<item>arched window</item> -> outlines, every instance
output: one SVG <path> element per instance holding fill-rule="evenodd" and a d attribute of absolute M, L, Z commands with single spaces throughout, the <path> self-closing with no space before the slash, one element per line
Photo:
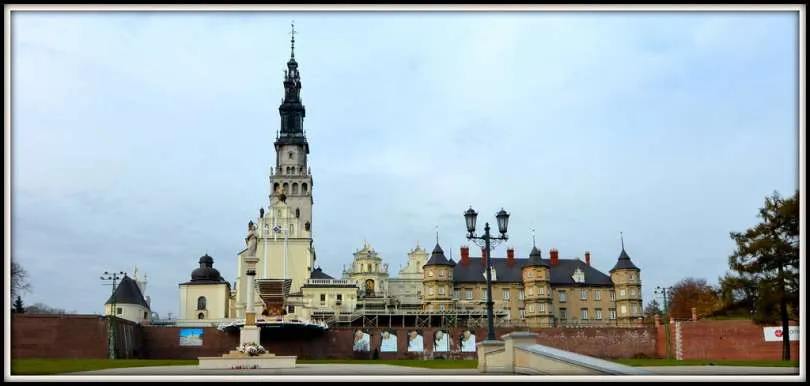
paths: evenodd
<path fill-rule="evenodd" d="M 278 191 L 279 187 L 279 183 L 274 183 L 274 187 L 273 190 L 274 192 Z"/>
<path fill-rule="evenodd" d="M 298 208 L 295 209 L 295 214 L 296 218 L 299 218 L 300 216 L 300 209 Z"/>
<path fill-rule="evenodd" d="M 372 272 L 372 266 L 369 262 L 369 264 L 367 264 L 367 268 L 368 272 Z"/>
<path fill-rule="evenodd" d="M 206 299 L 204 296 L 200 296 L 197 300 L 197 310 L 205 310 L 206 308 Z"/>
<path fill-rule="evenodd" d="M 282 187 L 282 191 L 286 194 L 288 192 L 289 188 L 289 184 L 285 182 L 286 183 L 283 183 Z"/>
<path fill-rule="evenodd" d="M 295 158 L 294 157 L 294 153 L 293 152 L 289 152 L 288 154 L 288 158 L 291 159 Z"/>
<path fill-rule="evenodd" d="M 307 195 L 308 193 L 308 187 L 307 183 L 302 183 L 301 190 L 303 195 Z"/>
<path fill-rule="evenodd" d="M 304 169 L 301 165 L 301 167 L 299 167 L 299 174 L 302 175 L 304 174 Z"/>
<path fill-rule="evenodd" d="M 202 312 L 198 314 L 198 319 L 204 319 L 205 317 L 204 312 L 203 314 Z"/>
<path fill-rule="evenodd" d="M 311 226 L 310 222 L 306 222 L 305 225 L 305 229 L 306 231 L 310 231 L 311 230 Z"/>
<path fill-rule="evenodd" d="M 298 183 L 293 183 L 292 186 L 292 194 L 298 194 Z"/>

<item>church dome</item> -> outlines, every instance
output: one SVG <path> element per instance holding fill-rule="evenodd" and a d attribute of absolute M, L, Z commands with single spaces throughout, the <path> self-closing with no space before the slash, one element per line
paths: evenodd
<path fill-rule="evenodd" d="M 206 254 L 204 256 L 200 257 L 199 261 L 200 267 L 192 271 L 191 276 L 191 282 L 208 282 L 210 281 L 217 282 L 223 281 L 222 280 L 219 270 L 213 268 L 213 258 Z"/>

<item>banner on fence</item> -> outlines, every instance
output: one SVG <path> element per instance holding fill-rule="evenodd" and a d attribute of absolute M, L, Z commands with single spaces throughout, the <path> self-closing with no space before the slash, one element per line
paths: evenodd
<path fill-rule="evenodd" d="M 781 342 L 783 339 L 783 332 L 782 327 L 764 327 L 764 338 L 766 342 Z M 799 330 L 799 326 L 789 326 L 789 341 L 799 341 L 800 332 Z"/>

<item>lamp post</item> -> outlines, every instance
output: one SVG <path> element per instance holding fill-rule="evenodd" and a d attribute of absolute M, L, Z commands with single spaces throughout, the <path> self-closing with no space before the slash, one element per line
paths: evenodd
<path fill-rule="evenodd" d="M 498 229 L 501 236 L 491 236 L 489 222 L 485 223 L 484 231 L 484 235 L 479 237 L 475 235 L 476 222 L 478 213 L 470 207 L 464 214 L 468 234 L 467 239 L 471 240 L 480 246 L 477 241 L 483 241 L 483 246 L 485 249 L 487 265 L 486 270 L 487 294 L 487 303 L 488 331 L 487 340 L 495 340 L 494 319 L 491 277 L 492 260 L 491 253 L 491 248 L 498 243 L 507 240 L 508 236 L 506 235 L 509 217 L 508 213 L 502 209 L 496 214 Z"/>
<path fill-rule="evenodd" d="M 663 295 L 663 301 L 665 317 L 666 351 L 667 359 L 671 358 L 670 330 L 670 325 L 668 305 L 668 299 L 672 291 L 672 287 L 665 287 L 657 286 L 654 293 L 658 294 Z"/>
<path fill-rule="evenodd" d="M 111 281 L 112 290 L 111 303 L 111 314 L 108 325 L 108 338 L 109 342 L 108 346 L 109 354 L 109 359 L 116 359 L 116 335 L 115 333 L 116 325 L 115 321 L 117 308 L 115 296 L 117 282 L 126 275 L 123 271 L 111 273 L 105 271 L 100 278 L 103 281 Z"/>

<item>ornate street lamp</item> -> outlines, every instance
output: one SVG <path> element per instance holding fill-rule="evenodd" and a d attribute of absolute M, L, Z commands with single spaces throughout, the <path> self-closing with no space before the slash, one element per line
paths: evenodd
<path fill-rule="evenodd" d="M 487 259 L 486 275 L 487 289 L 487 303 L 488 331 L 487 340 L 495 340 L 494 318 L 491 276 L 492 263 L 491 250 L 497 243 L 508 240 L 507 231 L 509 214 L 502 209 L 496 214 L 498 229 L 501 235 L 500 237 L 491 236 L 489 222 L 485 223 L 484 231 L 484 235 L 479 237 L 475 235 L 476 222 L 478 213 L 470 207 L 464 214 L 468 234 L 467 239 L 471 240 L 480 246 L 477 241 L 483 241 L 486 255 L 483 257 Z"/>
<path fill-rule="evenodd" d="M 672 358 L 671 357 L 670 330 L 670 322 L 668 305 L 668 301 L 672 291 L 673 287 L 665 287 L 657 286 L 654 292 L 663 296 L 663 302 L 665 318 L 664 318 L 666 337 L 666 354 L 668 359 Z"/>
<path fill-rule="evenodd" d="M 111 273 L 105 271 L 100 278 L 103 281 L 111 281 L 112 290 L 111 303 L 111 314 L 108 325 L 108 338 L 109 342 L 108 346 L 109 354 L 109 359 L 116 359 L 116 316 L 117 306 L 115 296 L 117 282 L 126 275 L 123 271 Z"/>

